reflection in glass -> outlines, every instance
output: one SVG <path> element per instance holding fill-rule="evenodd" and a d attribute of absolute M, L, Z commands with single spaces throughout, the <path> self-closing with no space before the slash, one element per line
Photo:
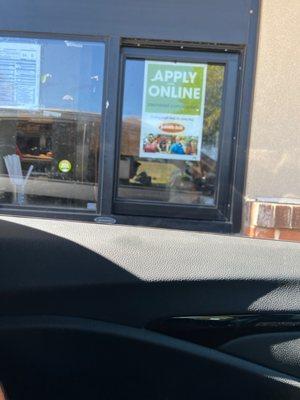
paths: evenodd
<path fill-rule="evenodd" d="M 37 39 L 0 38 L 0 204 L 23 206 L 65 207 L 81 208 L 92 210 L 96 210 L 97 193 L 99 144 L 99 136 L 101 117 L 104 59 L 104 47 L 103 43 Z"/>
<path fill-rule="evenodd" d="M 119 165 L 118 198 L 159 202 L 213 206 L 215 202 L 218 152 L 221 121 L 223 84 L 225 66 L 209 64 L 207 66 L 203 129 L 201 141 L 199 159 L 195 156 L 197 152 L 197 137 L 189 137 L 181 133 L 170 134 L 171 129 L 179 131 L 181 125 L 176 122 L 171 125 L 159 126 L 159 133 L 150 132 L 143 142 L 143 157 L 141 157 L 141 134 L 143 122 L 143 99 L 145 87 L 145 60 L 126 60 L 124 96 L 122 118 L 121 147 Z M 189 72 L 187 64 L 186 75 L 182 75 L 183 79 L 187 79 Z M 165 67 L 170 70 L 169 63 Z M 174 86 L 174 81 L 169 84 Z M 201 64 L 195 64 L 195 68 Z"/>

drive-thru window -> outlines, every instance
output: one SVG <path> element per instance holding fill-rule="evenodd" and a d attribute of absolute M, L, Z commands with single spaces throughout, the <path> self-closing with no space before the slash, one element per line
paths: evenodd
<path fill-rule="evenodd" d="M 0 211 L 28 215 L 43 215 L 111 222 L 230 232 L 240 230 L 243 186 L 253 79 L 258 11 L 258 1 L 203 1 L 174 2 L 126 1 L 113 5 L 105 1 L 101 3 L 91 0 L 84 10 L 68 0 L 50 12 L 45 1 L 36 7 L 36 21 L 11 9 L 10 30 L 3 28 L 0 40 Z M 67 2 L 72 13 L 64 13 Z"/>

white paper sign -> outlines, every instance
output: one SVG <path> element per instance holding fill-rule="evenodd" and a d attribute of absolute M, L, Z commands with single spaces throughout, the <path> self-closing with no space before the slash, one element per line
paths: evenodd
<path fill-rule="evenodd" d="M 0 43 L 0 108 L 19 108 L 30 109 L 38 108 L 39 104 L 40 70 L 40 62 L 41 46 L 37 44 L 8 42 Z"/>

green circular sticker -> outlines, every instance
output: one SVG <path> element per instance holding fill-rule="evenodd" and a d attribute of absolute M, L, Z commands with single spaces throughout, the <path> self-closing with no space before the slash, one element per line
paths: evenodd
<path fill-rule="evenodd" d="M 60 171 L 66 173 L 71 171 L 72 165 L 70 161 L 66 160 L 61 160 L 58 165 L 59 172 Z"/>

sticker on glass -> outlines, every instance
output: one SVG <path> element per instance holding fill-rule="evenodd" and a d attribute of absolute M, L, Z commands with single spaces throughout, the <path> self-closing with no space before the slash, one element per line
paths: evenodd
<path fill-rule="evenodd" d="M 58 168 L 60 172 L 67 173 L 71 171 L 72 167 L 72 165 L 70 161 L 66 160 L 61 160 L 58 165 Z"/>

